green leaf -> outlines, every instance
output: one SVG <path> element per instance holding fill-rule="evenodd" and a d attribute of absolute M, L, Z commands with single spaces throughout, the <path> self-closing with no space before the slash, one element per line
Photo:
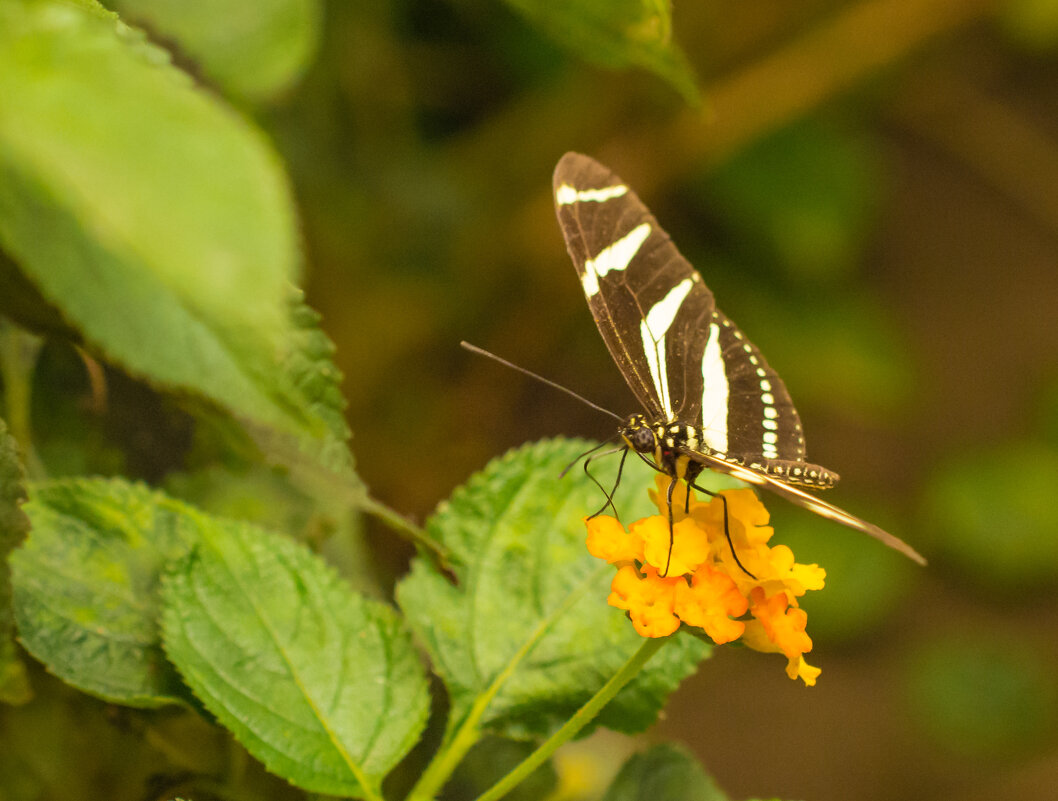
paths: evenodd
<path fill-rule="evenodd" d="M 306 790 L 339 795 L 376 795 L 380 781 L 417 741 L 430 710 L 426 679 L 409 636 L 391 607 L 356 596 L 324 562 L 300 545 L 247 524 L 216 523 L 205 541 L 170 572 L 165 583 L 163 627 L 167 653 L 201 701 L 267 768 Z"/>
<path fill-rule="evenodd" d="M 291 330 L 287 348 L 275 369 L 295 395 L 299 407 L 314 424 L 313 428 L 294 432 L 254 425 L 252 420 L 244 420 L 251 437 L 272 460 L 291 467 L 295 479 L 304 487 L 316 490 L 315 495 L 324 494 L 332 500 L 354 503 L 367 493 L 355 472 L 353 457 L 348 445 L 351 433 L 344 415 L 346 401 L 340 387 L 343 376 L 333 362 L 334 345 L 319 326 L 320 316 L 304 302 L 302 291 L 291 286 L 288 305 Z"/>
<path fill-rule="evenodd" d="M 457 725 L 474 703 L 488 701 L 480 722 L 492 731 L 515 737 L 542 736 L 566 720 L 622 666 L 643 642 L 622 612 L 606 604 L 613 569 L 587 554 L 583 518 L 597 509 L 603 495 L 578 471 L 562 480 L 558 474 L 589 445 L 579 440 L 551 440 L 526 446 L 494 461 L 442 504 L 427 525 L 427 533 L 450 551 L 456 585 L 423 560 L 415 560 L 410 574 L 399 585 L 397 599 L 430 655 L 435 670 L 445 682 L 452 700 L 450 726 Z M 692 637 L 680 637 L 660 651 L 643 672 L 603 710 L 599 723 L 623 731 L 641 731 L 655 720 L 666 698 L 682 678 L 692 673 L 709 648 Z M 655 512 L 646 494 L 647 468 L 630 459 L 615 501 L 625 521 Z"/>
<path fill-rule="evenodd" d="M 568 0 L 564 3 L 547 0 L 506 0 L 509 4 L 555 40 L 583 58 L 610 68 L 641 67 L 649 70 L 670 83 L 692 104 L 700 102 L 694 74 L 685 56 L 671 40 L 671 8 L 667 0 Z"/>
<path fill-rule="evenodd" d="M 318 42 L 321 12 L 317 0 L 267 0 L 250 4 L 237 0 L 226 0 L 207 2 L 180 2 L 176 0 L 117 0 L 110 5 L 125 20 L 144 26 L 168 42 L 175 42 L 181 53 L 200 65 L 204 74 L 234 96 L 254 101 L 265 100 L 288 88 L 302 74 L 315 52 Z"/>
<path fill-rule="evenodd" d="M 11 571 L 6 556 L 24 540 L 29 527 L 29 521 L 20 507 L 25 498 L 22 469 L 18 459 L 16 442 L 8 435 L 4 421 L 0 418 L 0 701 L 7 703 L 21 703 L 29 699 L 29 689 L 24 666 L 18 654 L 14 639 L 14 617 L 12 607 Z"/>
<path fill-rule="evenodd" d="M 201 534 L 206 518 L 190 507 L 143 486 L 116 480 L 63 480 L 32 486 L 30 502 L 25 506 L 33 531 L 22 547 L 11 555 L 16 617 L 22 644 L 55 675 L 72 685 L 101 698 L 132 706 L 152 707 L 187 700 L 187 694 L 162 652 L 158 630 L 160 572 L 167 563 L 185 554 Z"/>
<path fill-rule="evenodd" d="M 643 753 L 633 755 L 623 766 L 603 797 L 602 801 L 729 801 L 729 797 L 719 789 L 700 764 L 686 749 L 668 744 L 661 744 Z"/>
<path fill-rule="evenodd" d="M 323 416 L 296 371 L 305 346 L 297 300 L 292 321 L 288 294 L 299 263 L 292 198 L 276 157 L 260 133 L 240 117 L 191 85 L 186 76 L 160 60 L 165 55 L 137 39 L 111 14 L 52 0 L 13 0 L 0 6 L 0 243 L 44 296 L 107 359 L 163 388 L 195 393 L 255 423 L 296 437 L 325 441 L 335 433 L 332 416 Z"/>
<path fill-rule="evenodd" d="M 34 332 L 51 334 L 68 338 L 76 338 L 76 334 L 67 326 L 58 310 L 44 299 L 35 285 L 25 277 L 15 264 L 0 250 L 0 313 Z"/>

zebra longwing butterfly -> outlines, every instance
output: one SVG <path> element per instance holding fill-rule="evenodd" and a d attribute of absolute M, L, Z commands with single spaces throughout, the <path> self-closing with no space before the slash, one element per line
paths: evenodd
<path fill-rule="evenodd" d="M 670 478 L 669 498 L 678 479 L 692 483 L 705 467 L 765 488 L 817 514 L 861 531 L 923 564 L 925 559 L 906 543 L 882 529 L 804 491 L 830 488 L 839 480 L 837 473 L 807 462 L 800 418 L 781 379 L 734 323 L 716 308 L 712 293 L 637 196 L 616 174 L 587 156 L 569 152 L 559 161 L 554 174 L 554 199 L 558 219 L 595 322 L 613 358 L 646 413 L 631 415 L 618 430 L 624 444 Z"/>

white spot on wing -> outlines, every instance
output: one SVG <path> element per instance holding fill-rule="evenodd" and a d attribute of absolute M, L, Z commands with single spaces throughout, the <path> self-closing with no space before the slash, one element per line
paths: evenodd
<path fill-rule="evenodd" d="M 629 188 L 623 184 L 619 184 L 608 187 L 593 189 L 579 190 L 568 184 L 562 184 L 556 189 L 555 198 L 557 205 L 568 205 L 578 202 L 604 202 L 610 199 L 625 195 Z"/>
<path fill-rule="evenodd" d="M 710 327 L 702 363 L 703 391 L 702 405 L 703 441 L 713 450 L 726 454 L 728 449 L 727 428 L 728 401 L 729 387 L 719 341 L 719 326 L 714 322 Z"/>
<path fill-rule="evenodd" d="M 593 258 L 585 261 L 582 283 L 586 296 L 590 298 L 599 291 L 599 279 L 612 271 L 624 271 L 651 233 L 650 223 L 642 223 L 622 238 L 604 249 Z"/>
<path fill-rule="evenodd" d="M 693 282 L 690 278 L 686 278 L 670 290 L 666 296 L 651 308 L 641 323 L 641 335 L 644 347 L 644 352 L 650 368 L 656 391 L 663 409 L 671 420 L 673 416 L 668 386 L 665 335 L 675 319 L 680 307 L 692 288 Z"/>

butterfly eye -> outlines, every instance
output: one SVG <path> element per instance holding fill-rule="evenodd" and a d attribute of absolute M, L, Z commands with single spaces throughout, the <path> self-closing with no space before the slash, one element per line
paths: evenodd
<path fill-rule="evenodd" d="M 644 453 L 651 453 L 655 450 L 656 442 L 654 434 L 650 428 L 642 427 L 628 431 L 627 439 L 630 444 L 637 452 Z"/>

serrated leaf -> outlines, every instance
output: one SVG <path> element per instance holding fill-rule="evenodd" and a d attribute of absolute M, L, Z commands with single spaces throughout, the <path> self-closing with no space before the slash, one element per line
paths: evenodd
<path fill-rule="evenodd" d="M 417 560 L 396 593 L 400 604 L 430 654 L 435 670 L 445 682 L 452 700 L 452 721 L 457 723 L 475 701 L 494 691 L 480 723 L 508 737 L 532 737 L 546 734 L 588 700 L 643 643 L 622 612 L 605 604 L 614 570 L 587 554 L 583 518 L 597 509 L 602 495 L 581 473 L 558 479 L 562 469 L 589 446 L 578 440 L 552 440 L 529 445 L 496 460 L 441 504 L 427 525 L 427 534 L 449 549 L 456 585 L 423 560 Z M 603 725 L 623 731 L 640 731 L 655 720 L 667 696 L 709 651 L 705 645 L 690 636 L 671 641 L 603 711 L 598 720 Z M 650 512 L 645 469 L 630 459 L 615 502 L 626 521 Z M 520 650 L 531 649 L 519 662 Z"/>
<path fill-rule="evenodd" d="M 346 401 L 340 387 L 342 376 L 333 361 L 334 345 L 319 326 L 320 316 L 304 302 L 301 290 L 291 288 L 288 303 L 291 330 L 286 351 L 276 369 L 288 383 L 308 417 L 322 425 L 322 430 L 293 433 L 254 425 L 251 420 L 244 420 L 251 436 L 267 457 L 291 468 L 293 477 L 307 491 L 317 497 L 324 495 L 332 501 L 353 504 L 367 493 L 354 469 L 353 457 L 348 445 L 351 433 L 344 416 Z"/>
<path fill-rule="evenodd" d="M 686 749 L 669 744 L 663 744 L 629 758 L 609 787 L 602 801 L 729 801 L 729 797 L 719 789 L 700 764 Z"/>
<path fill-rule="evenodd" d="M 182 2 L 171 0 L 117 0 L 110 5 L 127 21 L 144 26 L 165 40 L 175 42 L 181 53 L 199 64 L 204 74 L 230 94 L 253 101 L 265 100 L 288 88 L 304 71 L 317 47 L 321 12 L 317 0 L 266 0 L 250 4 L 237 0 L 202 2 Z"/>
<path fill-rule="evenodd" d="M 671 8 L 667 0 L 569 0 L 557 3 L 546 0 L 506 0 L 509 4 L 557 41 L 583 58 L 613 68 L 636 66 L 648 69 L 674 86 L 689 103 L 698 104 L 699 96 L 693 72 L 685 56 L 671 40 Z"/>
<path fill-rule="evenodd" d="M 286 369 L 301 347 L 287 307 L 289 286 L 299 263 L 292 199 L 276 157 L 257 129 L 201 91 L 107 12 L 54 0 L 13 0 L 0 6 L 0 242 L 44 296 L 106 358 L 159 387 L 195 393 L 255 423 L 301 438 L 326 439 L 331 428 Z"/>
<path fill-rule="evenodd" d="M 325 563 L 302 546 L 246 524 L 219 523 L 211 528 L 208 539 L 169 574 L 165 583 L 163 628 L 167 652 L 201 701 L 267 768 L 306 790 L 339 795 L 364 795 L 365 789 L 376 794 L 381 779 L 413 747 L 425 723 L 430 705 L 424 673 L 407 632 L 391 607 L 356 596 Z"/>
<path fill-rule="evenodd" d="M 101 698 L 132 706 L 153 707 L 187 700 L 186 692 L 162 652 L 158 630 L 160 569 L 185 553 L 200 536 L 203 518 L 191 508 L 147 487 L 118 480 L 63 480 L 31 486 L 31 500 L 24 508 L 32 524 L 32 534 L 11 557 L 16 619 L 22 644 L 55 675 L 72 685 Z"/>
<path fill-rule="evenodd" d="M 6 424 L 0 418 L 0 702 L 11 703 L 20 703 L 28 700 L 29 690 L 24 666 L 18 655 L 14 639 L 14 618 L 12 604 L 11 572 L 7 557 L 9 553 L 21 543 L 29 528 L 29 522 L 20 506 L 25 499 L 22 468 L 18 459 L 16 442 L 7 434 Z"/>

